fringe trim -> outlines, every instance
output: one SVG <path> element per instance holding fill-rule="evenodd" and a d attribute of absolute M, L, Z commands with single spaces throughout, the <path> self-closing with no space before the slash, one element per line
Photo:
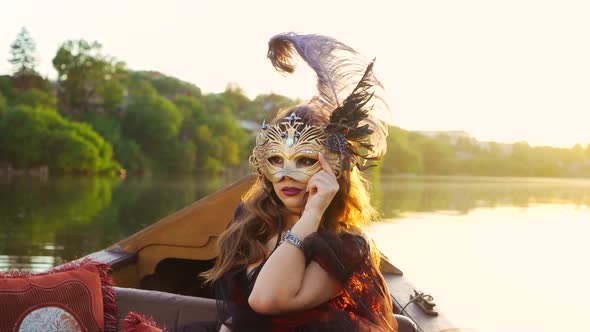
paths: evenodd
<path fill-rule="evenodd" d="M 118 311 L 114 281 L 112 279 L 108 274 L 111 269 L 110 264 L 104 263 L 99 263 L 95 262 L 95 266 L 97 267 L 101 281 L 101 286 L 103 297 L 104 324 L 105 332 L 116 332 L 118 329 Z"/>
<path fill-rule="evenodd" d="M 118 312 L 116 298 L 116 294 L 114 288 L 114 282 L 108 274 L 111 268 L 109 264 L 95 261 L 90 258 L 86 258 L 68 262 L 44 272 L 34 273 L 26 271 L 20 271 L 16 270 L 5 272 L 0 272 L 0 278 L 28 278 L 34 276 L 38 276 L 49 275 L 69 271 L 88 266 L 95 266 L 98 270 L 101 283 L 101 287 L 103 299 L 103 304 L 104 324 L 105 332 L 117 332 L 118 322 Z"/>
<path fill-rule="evenodd" d="M 123 331 L 128 332 L 141 332 L 145 331 L 139 325 L 145 325 L 151 327 L 159 328 L 152 316 L 147 317 L 140 314 L 136 312 L 129 312 L 123 321 Z M 166 332 L 166 329 L 162 330 Z"/>

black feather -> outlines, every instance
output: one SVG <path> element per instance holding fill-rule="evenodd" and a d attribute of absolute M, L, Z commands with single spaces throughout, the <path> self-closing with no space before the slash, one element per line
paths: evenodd
<path fill-rule="evenodd" d="M 325 127 L 325 131 L 328 137 L 328 141 L 335 141 L 334 137 L 345 138 L 347 142 L 346 160 L 341 159 L 341 163 L 342 169 L 349 170 L 351 166 L 348 160 L 353 159 L 353 165 L 360 166 L 364 164 L 363 159 L 368 159 L 373 146 L 369 141 L 370 135 L 374 132 L 370 128 L 368 124 L 360 125 L 361 122 L 367 119 L 370 109 L 367 105 L 374 95 L 372 91 L 373 84 L 371 80 L 374 61 L 367 66 L 364 74 L 350 95 L 346 98 L 342 104 L 333 111 L 330 117 L 329 122 Z M 342 154 L 341 143 L 337 149 L 335 143 L 327 146 L 331 151 Z M 364 153 L 359 151 L 361 148 L 367 151 Z"/>

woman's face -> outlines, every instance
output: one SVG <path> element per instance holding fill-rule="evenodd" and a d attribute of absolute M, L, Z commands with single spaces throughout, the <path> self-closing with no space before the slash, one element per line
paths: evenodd
<path fill-rule="evenodd" d="M 288 176 L 283 176 L 278 182 L 272 182 L 273 188 L 276 194 L 284 205 L 290 210 L 296 212 L 300 212 L 305 206 L 307 198 L 306 192 L 307 182 L 302 182 L 295 180 Z M 297 168 L 303 171 L 315 167 L 318 160 L 314 158 L 298 158 L 296 164 Z M 282 167 L 285 161 L 280 157 L 276 156 L 269 159 L 269 163 L 277 167 Z"/>

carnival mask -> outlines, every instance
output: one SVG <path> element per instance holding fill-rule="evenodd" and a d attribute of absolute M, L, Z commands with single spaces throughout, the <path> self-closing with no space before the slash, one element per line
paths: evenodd
<path fill-rule="evenodd" d="M 285 175 L 301 183 L 307 183 L 314 174 L 321 170 L 321 166 L 318 160 L 318 153 L 322 153 L 329 163 L 337 177 L 341 174 L 340 158 L 337 154 L 328 150 L 326 146 L 326 136 L 322 127 L 304 124 L 294 113 L 274 125 L 268 125 L 264 122 L 256 140 L 256 144 L 250 157 L 249 162 L 258 172 L 266 177 L 270 182 L 279 182 Z"/>

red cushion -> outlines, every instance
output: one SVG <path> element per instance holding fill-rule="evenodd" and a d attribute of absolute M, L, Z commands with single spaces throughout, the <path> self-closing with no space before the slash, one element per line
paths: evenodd
<path fill-rule="evenodd" d="M 0 272 L 0 327 L 0 331 L 56 330 L 79 331 L 115 331 L 117 324 L 116 301 L 112 281 L 107 273 L 109 269 L 109 265 L 94 262 L 88 259 L 71 262 L 42 273 L 36 274 L 15 271 L 11 272 Z"/>

